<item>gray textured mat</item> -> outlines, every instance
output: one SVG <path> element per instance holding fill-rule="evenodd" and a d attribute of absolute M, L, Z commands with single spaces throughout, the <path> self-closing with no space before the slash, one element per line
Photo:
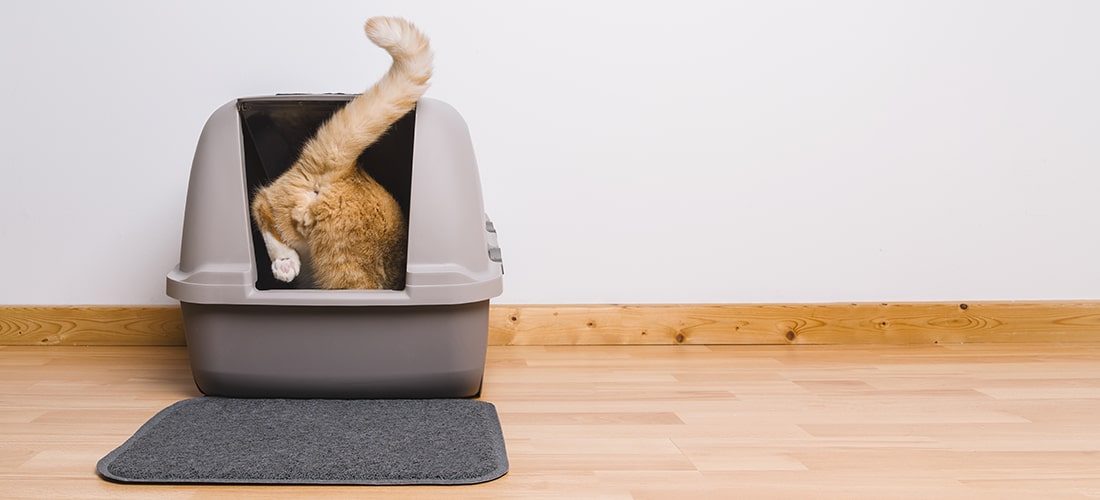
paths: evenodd
<path fill-rule="evenodd" d="M 341 484 L 380 485 L 429 484 L 473 484 L 495 479 L 507 473 L 508 463 L 499 421 L 492 403 L 461 399 L 409 400 L 327 400 L 245 399 L 201 397 L 178 402 L 157 414 L 121 446 L 99 461 L 97 471 L 103 478 L 121 482 L 156 483 Z"/>

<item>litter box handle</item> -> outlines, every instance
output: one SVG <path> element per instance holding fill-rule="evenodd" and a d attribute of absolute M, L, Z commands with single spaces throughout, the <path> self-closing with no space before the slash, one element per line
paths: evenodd
<path fill-rule="evenodd" d="M 490 260 L 501 265 L 502 275 L 503 273 L 503 264 L 501 251 L 496 230 L 494 224 L 489 217 L 487 213 L 484 216 L 488 248 L 488 255 Z"/>

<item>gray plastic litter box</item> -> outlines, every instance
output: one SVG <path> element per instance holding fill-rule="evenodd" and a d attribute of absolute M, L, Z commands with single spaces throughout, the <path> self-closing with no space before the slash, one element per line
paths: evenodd
<path fill-rule="evenodd" d="M 501 293 L 503 271 L 495 231 L 484 211 L 478 171 L 467 127 L 459 114 L 447 104 L 426 98 L 359 158 L 361 166 L 391 191 L 406 212 L 409 224 L 406 284 L 403 290 L 337 290 L 305 289 L 273 279 L 266 250 L 249 214 L 251 192 L 291 166 L 301 146 L 327 117 L 355 96 L 349 95 L 281 95 L 233 100 L 212 113 L 201 134 L 190 174 L 179 265 L 167 275 L 167 295 L 180 301 L 194 381 L 204 394 L 234 397 L 325 398 L 415 398 L 472 397 L 480 393 L 488 335 L 488 301 Z"/>

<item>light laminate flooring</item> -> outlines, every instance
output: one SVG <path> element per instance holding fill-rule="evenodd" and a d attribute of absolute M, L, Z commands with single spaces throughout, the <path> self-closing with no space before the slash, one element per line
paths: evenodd
<path fill-rule="evenodd" d="M 453 487 L 347 487 L 119 485 L 97 478 L 94 464 L 131 435 L 143 422 L 174 401 L 202 395 L 194 388 L 183 347 L 0 347 L 0 498 L 202 499 L 207 498 L 504 498 L 531 499 L 882 498 L 1100 498 L 1100 344 L 991 344 L 987 345 L 857 346 L 659 346 L 489 347 L 482 399 L 497 405 L 512 469 L 504 478 L 480 485 Z"/>

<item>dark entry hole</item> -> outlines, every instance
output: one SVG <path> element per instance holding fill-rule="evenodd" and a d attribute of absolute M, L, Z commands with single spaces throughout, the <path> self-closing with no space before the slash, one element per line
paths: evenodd
<path fill-rule="evenodd" d="M 242 123 L 246 183 L 250 205 L 256 190 L 274 180 L 293 165 L 301 149 L 328 118 L 354 98 L 354 95 L 334 95 L 269 97 L 239 99 L 238 108 Z M 415 132 L 415 109 L 396 122 L 378 141 L 363 152 L 358 159 L 358 165 L 389 191 L 396 200 L 408 221 L 411 188 L 413 143 Z M 260 290 L 310 288 L 312 283 L 299 283 L 300 278 L 289 284 L 275 279 L 271 271 L 271 263 L 261 233 L 252 220 L 252 237 L 257 273 L 256 288 Z"/>

